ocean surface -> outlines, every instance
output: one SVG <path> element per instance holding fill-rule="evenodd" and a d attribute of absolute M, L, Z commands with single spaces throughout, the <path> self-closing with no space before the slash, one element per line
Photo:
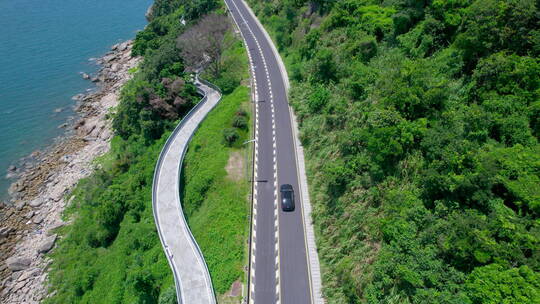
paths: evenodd
<path fill-rule="evenodd" d="M 94 73 L 98 68 L 90 58 L 100 57 L 109 50 L 112 45 L 120 41 L 134 38 L 137 30 L 143 29 L 146 23 L 144 15 L 153 0 L 0 0 L 0 72 L 0 199 L 6 198 L 8 185 L 12 182 L 4 177 L 10 164 L 16 164 L 18 160 L 53 143 L 53 139 L 66 132 L 58 127 L 74 115 L 73 110 L 75 103 L 70 97 L 96 87 L 91 82 L 82 79 L 80 72 Z"/>

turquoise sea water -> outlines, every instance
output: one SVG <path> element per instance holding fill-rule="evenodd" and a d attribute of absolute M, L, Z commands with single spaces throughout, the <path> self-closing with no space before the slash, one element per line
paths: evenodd
<path fill-rule="evenodd" d="M 137 30 L 142 29 L 146 23 L 144 13 L 153 0 L 0 0 L 0 199 L 6 196 L 9 181 L 4 178 L 8 166 L 37 149 L 42 149 L 53 142 L 54 138 L 65 132 L 57 127 L 73 115 L 72 109 L 74 102 L 71 97 L 93 87 L 90 82 L 81 78 L 80 72 L 94 73 L 97 68 L 88 58 L 101 56 L 109 50 L 110 46 L 120 41 L 133 38 Z M 58 113 L 54 112 L 58 109 L 63 109 Z"/>

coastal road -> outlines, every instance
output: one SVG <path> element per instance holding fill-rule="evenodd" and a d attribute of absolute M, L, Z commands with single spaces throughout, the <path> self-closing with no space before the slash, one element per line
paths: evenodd
<path fill-rule="evenodd" d="M 260 304 L 274 303 L 295 304 L 313 303 L 313 297 L 308 260 L 303 211 L 300 198 L 299 177 L 291 116 L 287 98 L 286 75 L 280 68 L 278 55 L 268 37 L 242 0 L 225 0 L 228 7 L 244 39 L 250 60 L 252 79 L 252 91 L 255 104 L 255 135 L 254 194 L 249 294 L 251 303 Z M 296 207 L 293 212 L 282 212 L 279 202 L 279 186 L 283 184 L 291 184 L 295 191 Z"/>

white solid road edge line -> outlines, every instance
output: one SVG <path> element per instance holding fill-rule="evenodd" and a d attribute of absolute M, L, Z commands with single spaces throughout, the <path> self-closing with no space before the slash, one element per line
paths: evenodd
<path fill-rule="evenodd" d="M 303 148 L 299 140 L 297 122 L 291 107 L 291 120 L 293 127 L 293 139 L 295 143 L 295 154 L 297 161 L 297 168 L 299 176 L 300 190 L 301 194 L 304 223 L 305 239 L 307 246 L 308 263 L 310 268 L 310 277 L 312 288 L 314 304 L 318 304 L 325 303 L 322 294 L 322 285 L 319 261 L 311 215 L 311 206 L 307 182 L 307 176 L 305 170 L 305 166 Z"/>
<path fill-rule="evenodd" d="M 243 32 L 226 0 L 224 1 L 237 28 L 244 41 L 244 45 L 249 58 L 250 70 L 249 68 L 251 83 L 251 88 L 250 86 L 252 100 L 255 110 L 255 122 L 254 120 L 255 129 L 254 136 L 255 134 L 254 155 L 254 165 L 253 186 L 252 211 L 251 234 L 250 245 L 251 249 L 249 253 L 250 257 L 248 260 L 248 277 L 250 281 L 247 290 L 247 297 L 249 300 L 249 304 L 254 304 L 254 299 L 253 294 L 255 290 L 255 268 L 256 258 L 255 260 L 256 243 L 257 201 L 257 193 L 258 163 L 258 126 L 259 122 L 258 117 L 258 93 L 257 88 L 255 66 L 253 63 L 252 55 Z"/>
<path fill-rule="evenodd" d="M 297 121 L 292 108 L 289 105 L 290 114 L 291 118 L 297 163 L 297 168 L 299 172 L 300 185 L 302 198 L 302 204 L 306 236 L 305 236 L 308 246 L 307 250 L 309 262 L 314 304 L 325 303 L 322 294 L 322 286 L 320 268 L 313 226 L 311 219 L 311 206 L 306 175 L 303 148 L 299 140 L 299 134 Z M 250 7 L 244 0 L 239 0 L 243 2 L 249 13 L 253 18 L 270 45 L 275 56 L 278 62 L 279 68 L 283 76 L 284 85 L 288 94 L 290 85 L 287 71 L 281 57 L 269 35 L 256 16 Z"/>

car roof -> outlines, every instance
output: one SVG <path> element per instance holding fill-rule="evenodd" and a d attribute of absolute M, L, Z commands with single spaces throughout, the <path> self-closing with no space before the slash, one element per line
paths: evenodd
<path fill-rule="evenodd" d="M 283 191 L 287 191 L 288 190 L 292 191 L 293 189 L 292 185 L 288 184 L 282 184 L 280 188 L 282 192 Z"/>

